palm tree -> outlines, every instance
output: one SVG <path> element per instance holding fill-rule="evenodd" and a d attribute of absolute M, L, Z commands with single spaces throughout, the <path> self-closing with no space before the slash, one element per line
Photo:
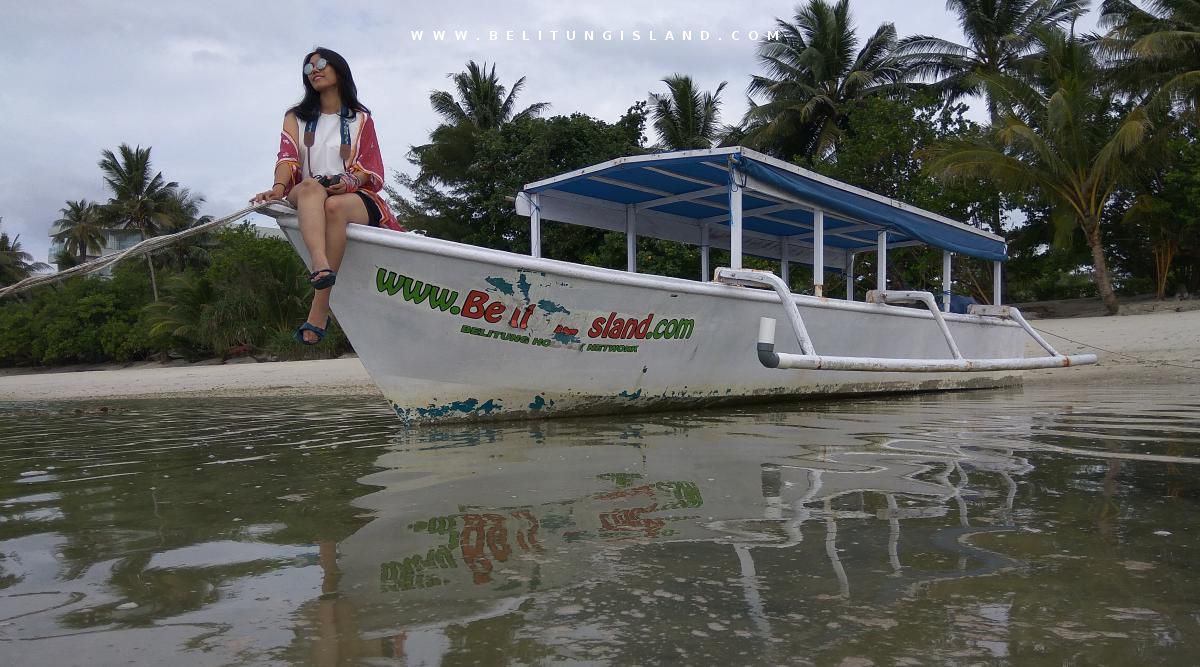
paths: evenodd
<path fill-rule="evenodd" d="M 939 93 L 947 104 L 967 96 L 986 95 L 985 77 L 1011 74 L 1036 54 L 1038 43 L 1036 32 L 1040 29 L 1051 28 L 1071 22 L 1085 11 L 1089 0 L 947 0 L 945 7 L 956 15 L 965 39 L 964 45 L 930 35 L 914 35 L 900 40 L 894 51 L 895 61 L 909 79 L 932 80 L 931 88 Z M 996 114 L 996 108 L 989 97 L 988 107 L 992 119 Z"/>
<path fill-rule="evenodd" d="M 476 153 L 476 143 L 482 131 L 498 129 L 507 123 L 535 117 L 548 107 L 548 103 L 538 102 L 516 113 L 516 100 L 524 86 L 525 77 L 518 78 L 510 90 L 500 83 L 493 64 L 489 71 L 486 62 L 482 67 L 473 61 L 468 61 L 466 71 L 448 75 L 453 80 L 458 97 L 447 91 L 433 91 L 430 96 L 431 107 L 444 121 L 430 133 L 430 143 L 412 147 L 409 159 L 421 169 L 418 178 L 403 183 L 411 189 L 426 187 L 432 180 L 451 185 L 467 177 Z"/>
<path fill-rule="evenodd" d="M 32 255 L 24 251 L 20 243 L 20 235 L 10 238 L 6 232 L 0 232 L 0 287 L 14 284 L 28 277 L 35 272 L 49 270 L 49 265 L 39 262 L 34 262 Z"/>
<path fill-rule="evenodd" d="M 779 35 L 759 46 L 757 58 L 767 74 L 753 76 L 748 88 L 749 95 L 765 97 L 765 102 L 751 105 L 743 124 L 755 128 L 747 137 L 747 142 L 786 158 L 823 156 L 835 148 L 845 129 L 847 107 L 856 100 L 870 95 L 896 90 L 900 72 L 890 63 L 889 56 L 896 43 L 896 31 L 891 23 L 882 23 L 859 50 L 849 9 L 849 0 L 839 0 L 833 4 L 820 0 L 810 0 L 796 8 L 793 22 L 776 19 Z"/>
<path fill-rule="evenodd" d="M 187 188 L 181 188 L 176 191 L 171 200 L 168 214 L 160 231 L 167 233 L 177 233 L 209 222 L 213 219 L 211 215 L 200 215 L 200 209 L 206 199 L 201 195 L 194 194 Z M 181 270 L 189 266 L 201 267 L 207 263 L 208 253 L 207 248 L 213 244 L 213 238 L 211 234 L 206 233 L 199 236 L 194 236 L 174 243 L 164 250 L 161 256 L 167 265 L 172 265 Z"/>
<path fill-rule="evenodd" d="M 53 223 L 53 229 L 58 230 L 51 236 L 54 240 L 63 242 L 65 251 L 75 256 L 78 264 L 86 261 L 88 254 L 98 255 L 104 248 L 107 227 L 101 209 L 97 204 L 83 200 L 66 202 L 66 207 L 60 209 L 60 218 Z"/>
<path fill-rule="evenodd" d="M 1130 0 L 1105 0 L 1101 8 L 1100 25 L 1110 29 L 1102 41 L 1114 57 L 1116 75 L 1130 89 L 1145 92 L 1163 91 L 1166 95 L 1180 97 L 1195 109 L 1200 101 L 1200 0 L 1149 0 L 1144 10 Z"/>
<path fill-rule="evenodd" d="M 112 195 L 105 207 L 105 215 L 113 225 L 139 231 L 143 240 L 148 237 L 158 235 L 162 226 L 168 222 L 175 205 L 174 200 L 178 187 L 178 183 L 165 181 L 160 171 L 151 175 L 150 148 L 130 148 L 126 143 L 118 147 L 119 157 L 110 150 L 104 150 L 99 165 Z M 154 300 L 158 300 L 157 284 L 153 265 L 148 256 Z"/>
<path fill-rule="evenodd" d="M 718 121 L 721 93 L 727 84 L 723 80 L 713 92 L 700 92 L 690 76 L 675 74 L 662 80 L 668 88 L 668 94 L 650 93 L 650 101 L 653 124 L 659 136 L 661 146 L 667 149 L 678 150 L 711 147 L 721 131 Z"/>
<path fill-rule="evenodd" d="M 452 80 L 458 93 L 457 101 L 452 93 L 445 91 L 433 91 L 429 98 L 433 109 L 450 125 L 468 124 L 478 129 L 495 129 L 508 122 L 536 116 L 548 107 L 548 103 L 541 102 L 530 105 L 520 112 L 514 113 L 516 99 L 524 86 L 525 78 L 517 79 L 510 92 L 500 83 L 495 71 L 495 63 L 488 72 L 486 61 L 482 67 L 472 60 L 467 63 L 467 71 L 448 75 Z"/>
<path fill-rule="evenodd" d="M 1093 54 L 1073 35 L 1042 29 L 1037 40 L 1045 52 L 1038 65 L 1036 79 L 983 75 L 990 96 L 997 102 L 998 116 L 984 137 L 962 137 L 930 149 L 929 171 L 946 179 L 989 178 L 1003 190 L 1014 192 L 1037 192 L 1051 208 L 1051 220 L 1062 236 L 1078 225 L 1085 237 L 1093 258 L 1093 279 L 1109 313 L 1116 314 L 1117 305 L 1101 241 L 1101 217 L 1117 187 L 1159 143 L 1149 111 L 1141 105 L 1123 113 L 1118 101 L 1099 86 L 1103 76 Z"/>

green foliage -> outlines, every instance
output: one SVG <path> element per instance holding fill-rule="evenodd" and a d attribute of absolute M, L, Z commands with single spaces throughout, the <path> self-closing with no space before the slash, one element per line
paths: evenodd
<path fill-rule="evenodd" d="M 20 242 L 20 234 L 10 238 L 8 234 L 0 231 L 0 286 L 13 284 L 27 277 L 34 272 L 48 270 L 49 266 L 44 263 L 34 261 L 32 255 L 24 251 Z"/>
<path fill-rule="evenodd" d="M 760 104 L 752 104 L 745 118 L 747 144 L 785 158 L 797 155 L 808 157 L 824 157 L 841 143 L 846 125 L 847 106 L 859 99 L 895 90 L 901 74 L 889 57 L 897 39 L 894 24 L 882 23 L 859 49 L 848 0 L 809 0 L 797 6 L 792 22 L 776 19 L 780 35 L 758 46 L 758 60 L 766 74 L 752 76 L 748 89 L 750 95 L 766 100 Z"/>
<path fill-rule="evenodd" d="M 808 164 L 816 171 L 846 183 L 872 191 L 954 219 L 969 222 L 1000 234 L 999 213 L 1003 206 L 999 192 L 981 179 L 966 183 L 943 183 L 925 173 L 924 150 L 947 137 L 978 131 L 978 127 L 963 117 L 967 107 L 960 105 L 942 107 L 934 97 L 903 100 L 875 97 L 857 101 L 847 110 L 845 138 L 836 152 Z M 917 289 L 940 288 L 942 265 L 941 251 L 922 248 L 893 250 L 889 268 L 889 284 L 896 288 Z M 990 301 L 991 270 L 983 268 L 982 262 L 960 256 L 954 263 L 956 292 L 971 294 L 982 301 Z M 875 258 L 873 253 L 865 253 L 856 260 L 856 295 L 875 287 Z M 826 277 L 826 291 L 831 294 L 841 294 L 845 284 L 835 285 L 832 275 Z"/>
<path fill-rule="evenodd" d="M 895 63 L 903 70 L 906 79 L 928 81 L 930 90 L 951 104 L 971 95 L 989 96 L 985 78 L 1015 73 L 1026 67 L 1040 50 L 1037 32 L 1066 25 L 1083 13 L 1087 4 L 1087 0 L 948 0 L 947 9 L 956 15 L 965 38 L 961 44 L 931 35 L 913 35 L 899 41 L 893 53 Z M 994 118 L 997 106 L 988 96 L 988 108 Z"/>
<path fill-rule="evenodd" d="M 106 348 L 129 358 L 138 354 L 136 342 L 117 341 L 115 337 L 135 322 L 145 298 L 139 299 L 134 294 L 122 293 L 128 287 L 118 281 L 99 278 L 79 278 L 66 281 L 57 287 L 40 290 L 31 300 L 5 303 L 0 309 L 0 365 L 93 363 L 113 359 Z"/>
<path fill-rule="evenodd" d="M 96 256 L 102 251 L 107 223 L 103 218 L 100 205 L 85 200 L 66 202 L 66 206 L 60 210 L 61 217 L 54 223 L 52 238 L 64 243 L 64 252 L 74 255 L 80 263 L 89 255 Z"/>
<path fill-rule="evenodd" d="M 69 280 L 56 286 L 34 290 L 26 301 L 8 300 L 0 304 L 0 366 L 119 362 L 172 355 L 194 360 L 237 352 L 259 352 L 283 358 L 317 358 L 341 355 L 350 344 L 336 325 L 321 346 L 305 347 L 291 339 L 291 331 L 306 318 L 311 291 L 302 262 L 286 240 L 258 237 L 248 225 L 219 232 L 210 253 L 210 265 L 203 270 L 191 267 L 163 274 L 161 300 L 153 302 L 148 267 L 142 261 L 117 265 L 112 278 L 94 276 Z"/>
<path fill-rule="evenodd" d="M 1168 150 L 1169 159 L 1162 163 L 1157 170 L 1145 172 L 1137 187 L 1121 195 L 1119 208 L 1114 214 L 1124 211 L 1119 228 L 1121 237 L 1112 252 L 1122 259 L 1121 264 L 1129 273 L 1153 279 L 1152 288 L 1160 299 L 1173 287 L 1189 291 L 1200 289 L 1196 283 L 1200 270 L 1200 147 L 1185 136 L 1172 141 Z"/>
<path fill-rule="evenodd" d="M 420 170 L 416 177 L 401 175 L 398 184 L 414 193 L 411 202 L 392 191 L 405 226 L 426 231 L 430 236 L 515 252 L 529 252 L 528 219 L 516 215 L 512 198 L 526 183 L 621 156 L 643 152 L 639 145 L 645 120 L 645 107 L 635 107 L 617 123 L 611 124 L 580 114 L 547 118 L 521 118 L 495 129 L 473 130 L 468 168 L 462 169 L 428 159 L 429 153 L 414 153 L 412 161 Z M 597 245 L 604 234 L 597 230 L 559 229 L 547 225 L 543 237 L 544 255 L 577 262 Z"/>
<path fill-rule="evenodd" d="M 232 348 L 263 350 L 282 331 L 290 331 L 305 318 L 311 291 L 303 264 L 288 242 L 274 238 L 259 238 L 248 225 L 224 230 L 217 235 L 217 246 L 210 254 L 210 264 L 204 271 L 188 270 L 166 279 L 162 301 L 147 307 L 148 331 L 153 339 L 188 357 L 223 356 Z M 322 345 L 315 354 L 329 356 L 345 346 Z"/>
<path fill-rule="evenodd" d="M 720 94 L 728 83 L 723 80 L 713 92 L 700 92 L 690 76 L 675 74 L 662 80 L 668 88 L 668 94 L 651 93 L 650 98 L 655 129 L 659 136 L 661 148 L 669 150 L 679 150 L 711 147 L 716 139 L 719 129 Z"/>
<path fill-rule="evenodd" d="M 1100 25 L 1110 29 L 1100 42 L 1110 56 L 1110 70 L 1113 77 L 1126 90 L 1138 95 L 1156 98 L 1164 102 L 1177 102 L 1193 112 L 1200 108 L 1200 0 L 1156 0 L 1139 4 L 1129 0 L 1104 0 L 1101 6 Z M 1197 118 L 1193 115 L 1191 119 L 1194 125 Z"/>
<path fill-rule="evenodd" d="M 1040 201 L 1050 207 L 1050 222 L 1057 228 L 1060 244 L 1075 227 L 1081 229 L 1092 253 L 1092 275 L 1108 312 L 1117 313 L 1117 302 L 1103 246 L 1102 224 L 1105 210 L 1121 183 L 1133 177 L 1138 169 L 1154 163 L 1158 125 L 1151 109 L 1141 106 L 1128 107 L 1112 96 L 1092 51 L 1072 35 L 1042 30 L 1037 37 L 1044 51 L 1033 70 L 1025 76 L 985 76 L 993 103 L 1000 109 L 985 137 L 954 137 L 931 150 L 929 170 L 951 182 L 985 177 L 1013 195 L 1036 193 Z"/>

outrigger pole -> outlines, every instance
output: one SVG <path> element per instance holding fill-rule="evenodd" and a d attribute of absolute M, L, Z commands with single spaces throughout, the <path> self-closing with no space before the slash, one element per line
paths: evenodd
<path fill-rule="evenodd" d="M 970 314 L 1011 320 L 1019 325 L 1051 356 L 971 359 L 964 358 L 931 293 L 919 291 L 873 290 L 867 294 L 867 302 L 882 305 L 901 303 L 921 303 L 927 307 L 946 340 L 951 359 L 823 356 L 817 354 L 799 311 L 786 284 L 777 276 L 767 271 L 722 268 L 717 270 L 717 282 L 733 285 L 767 287 L 776 291 L 798 342 L 802 354 L 774 352 L 776 319 L 763 317 L 759 321 L 757 350 L 760 362 L 768 368 L 787 369 L 889 372 L 969 372 L 1025 370 L 1093 364 L 1098 361 L 1095 354 L 1061 355 L 1031 327 L 1015 306 L 970 305 Z"/>
<path fill-rule="evenodd" d="M 72 277 L 90 274 L 112 266 L 124 260 L 149 254 L 168 246 L 182 239 L 202 234 L 216 228 L 223 226 L 269 205 L 281 203 L 275 200 L 251 206 L 228 215 L 187 229 L 173 234 L 148 238 L 127 249 L 86 262 L 62 271 L 51 274 L 31 276 L 12 285 L 0 288 L 0 299 L 42 285 L 60 281 Z"/>

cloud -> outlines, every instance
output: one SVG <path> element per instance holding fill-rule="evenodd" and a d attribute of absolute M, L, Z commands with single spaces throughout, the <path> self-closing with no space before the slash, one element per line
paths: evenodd
<path fill-rule="evenodd" d="M 731 31 L 768 30 L 778 15 L 790 19 L 792 4 L 761 0 L 736 3 L 696 0 L 553 3 L 544 2 L 340 3 L 306 1 L 285 4 L 244 2 L 173 3 L 120 0 L 102 3 L 15 3 L 6 8 L 0 39 L 5 45 L 7 85 L 0 87 L 0 106 L 6 113 L 0 136 L 8 150 L 0 183 L 0 214 L 5 232 L 21 234 L 23 244 L 40 260 L 47 258 L 49 226 L 68 199 L 107 199 L 96 164 L 102 151 L 124 143 L 153 147 L 154 166 L 168 178 L 208 197 L 204 212 L 218 216 L 241 208 L 252 193 L 269 187 L 283 111 L 300 97 L 300 60 L 316 44 L 339 50 L 352 65 L 362 98 L 374 111 L 388 169 L 405 169 L 408 147 L 424 142 L 438 120 L 427 104 L 430 90 L 450 88 L 446 75 L 461 70 L 468 59 L 493 62 L 505 84 L 528 77 L 520 103 L 551 102 L 551 114 L 585 113 L 610 121 L 660 86 L 659 80 L 673 73 L 691 74 L 705 90 L 728 80 L 723 109 L 725 122 L 737 121 L 745 110 L 744 91 L 749 75 L 757 71 L 752 41 L 732 41 Z M 958 28 L 940 0 L 921 0 L 900 5 L 888 0 L 856 0 L 852 5 L 861 36 L 874 31 L 880 22 L 892 19 L 901 35 L 922 32 L 958 39 Z M 626 40 L 548 40 L 548 30 L 626 31 Z M 709 30 L 709 41 L 665 41 L 665 31 Z M 539 31 L 544 39 L 490 39 L 490 31 Z M 432 41 L 432 30 L 467 31 L 467 39 Z M 426 31 L 424 40 L 413 40 L 412 30 Z"/>

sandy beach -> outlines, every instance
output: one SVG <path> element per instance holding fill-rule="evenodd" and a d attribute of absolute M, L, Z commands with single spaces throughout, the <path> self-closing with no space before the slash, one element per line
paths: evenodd
<path fill-rule="evenodd" d="M 163 366 L 146 363 L 121 369 L 11 374 L 0 375 L 0 402 L 158 398 L 315 395 L 348 395 L 381 396 L 357 357 L 332 360 L 213 365 Z M 1200 309 L 1186 312 L 1159 312 L 1139 315 L 1036 320 L 1031 323 L 1062 353 L 1095 352 L 1100 356 L 1100 365 L 1059 370 L 1028 371 L 1025 376 L 1027 384 L 1107 381 L 1135 385 L 1168 381 L 1183 382 L 1200 381 Z M 1031 343 L 1026 354 L 1041 354 L 1040 349 Z"/>

